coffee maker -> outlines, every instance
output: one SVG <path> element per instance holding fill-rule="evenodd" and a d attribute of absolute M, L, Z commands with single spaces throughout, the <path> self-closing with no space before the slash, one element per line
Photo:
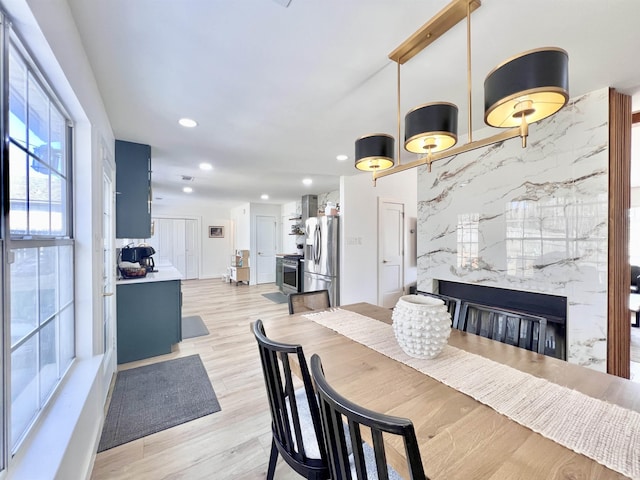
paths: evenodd
<path fill-rule="evenodd" d="M 142 268 L 145 268 L 147 273 L 152 272 L 156 272 L 155 265 L 152 255 L 156 253 L 154 248 L 150 244 L 140 243 L 137 247 L 127 246 L 123 248 L 120 253 L 121 261 L 135 263 L 139 263 Z"/>

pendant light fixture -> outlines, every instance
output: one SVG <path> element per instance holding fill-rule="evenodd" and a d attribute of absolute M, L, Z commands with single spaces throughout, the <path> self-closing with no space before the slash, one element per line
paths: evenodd
<path fill-rule="evenodd" d="M 407 151 L 417 153 L 433 154 L 451 148 L 457 141 L 457 131 L 458 107 L 450 103 L 441 102 L 427 104 L 416 107 L 405 116 L 405 141 L 404 146 Z"/>
<path fill-rule="evenodd" d="M 394 163 L 394 139 L 391 135 L 383 134 L 371 134 L 363 136 L 356 140 L 355 147 L 355 165 L 357 169 L 365 171 L 374 171 L 387 169 L 393 167 Z"/>
<path fill-rule="evenodd" d="M 476 141 L 472 141 L 471 80 L 471 46 L 470 17 L 472 12 L 481 6 L 480 0 L 454 0 L 444 8 L 390 54 L 389 58 L 398 64 L 398 98 L 399 94 L 399 66 L 408 61 L 463 19 L 467 19 L 468 143 L 456 147 L 458 107 L 450 103 L 438 102 L 422 105 L 411 110 L 405 117 L 405 129 L 404 148 L 410 152 L 424 154 L 426 157 L 401 165 L 398 147 L 398 166 L 393 163 L 393 138 L 387 134 L 366 136 L 356 140 L 356 165 L 359 169 L 373 171 L 374 184 L 378 178 L 419 166 L 427 164 L 430 172 L 432 162 L 519 136 L 525 148 L 528 131 L 528 125 L 554 114 L 566 104 L 569 98 L 568 87 L 568 56 L 566 51 L 553 47 L 537 49 L 519 55 L 503 63 L 490 72 L 485 81 L 485 122 L 491 126 L 509 129 L 487 138 Z M 372 163 L 373 168 L 364 168 L 359 165 L 368 158 L 386 160 Z M 368 138 L 368 150 L 359 143 Z M 398 130 L 400 130 L 400 119 L 398 115 Z"/>
<path fill-rule="evenodd" d="M 564 106 L 568 100 L 568 53 L 560 48 L 545 48 L 526 52 L 500 65 L 487 75 L 484 83 L 485 109 L 484 119 L 488 125 L 501 128 L 521 126 L 521 136 L 525 148 L 528 131 L 528 124 L 533 123 L 552 115 Z"/>

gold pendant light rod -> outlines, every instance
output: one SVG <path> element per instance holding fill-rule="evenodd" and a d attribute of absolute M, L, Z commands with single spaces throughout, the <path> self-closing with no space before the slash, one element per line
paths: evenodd
<path fill-rule="evenodd" d="M 424 165 L 429 165 L 436 161 L 455 156 L 463 153 L 521 136 L 522 127 L 514 127 L 508 130 L 504 130 L 497 134 L 490 137 L 479 140 L 455 147 L 449 149 L 414 161 L 385 170 L 373 172 L 373 177 L 374 183 L 379 178 L 387 176 L 416 167 Z"/>
<path fill-rule="evenodd" d="M 400 64 L 404 64 L 465 18 L 467 14 L 475 10 L 481 6 L 481 0 L 454 0 L 439 12 L 406 40 L 392 52 L 387 56 L 392 60 Z"/>
<path fill-rule="evenodd" d="M 400 68 L 401 64 L 397 62 L 397 136 L 397 165 L 400 166 L 401 164 L 401 111 L 400 73 Z"/>
<path fill-rule="evenodd" d="M 471 61 L 471 5 L 470 2 L 467 6 L 467 73 L 468 95 L 468 142 L 470 143 L 473 141 L 472 136 L 472 84 Z"/>

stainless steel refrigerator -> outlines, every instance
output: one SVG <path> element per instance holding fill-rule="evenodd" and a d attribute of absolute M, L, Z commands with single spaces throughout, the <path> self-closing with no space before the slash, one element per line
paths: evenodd
<path fill-rule="evenodd" d="M 306 239 L 304 253 L 304 292 L 325 289 L 329 291 L 331 306 L 339 306 L 339 216 L 333 216 L 309 217 L 305 223 Z"/>

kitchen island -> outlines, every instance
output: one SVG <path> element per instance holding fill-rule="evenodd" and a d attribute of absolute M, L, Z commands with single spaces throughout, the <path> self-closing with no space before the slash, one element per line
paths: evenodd
<path fill-rule="evenodd" d="M 116 280 L 117 296 L 117 363 L 120 364 L 164 354 L 171 352 L 172 346 L 182 340 L 181 323 L 181 282 L 182 276 L 178 270 L 171 266 L 161 265 L 157 272 L 147 273 L 145 278 L 120 279 Z"/>

